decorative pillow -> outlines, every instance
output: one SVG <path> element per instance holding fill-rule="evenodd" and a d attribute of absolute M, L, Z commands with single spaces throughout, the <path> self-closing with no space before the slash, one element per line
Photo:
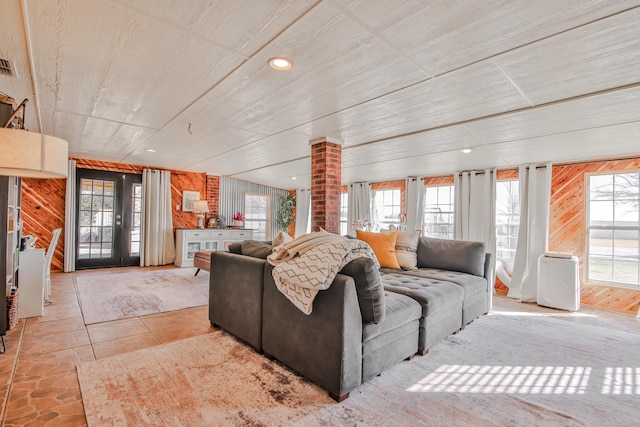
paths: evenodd
<path fill-rule="evenodd" d="M 417 251 L 421 232 L 419 229 L 414 231 L 402 231 L 398 232 L 395 248 L 397 260 L 401 268 L 407 270 L 413 270 L 417 269 Z"/>
<path fill-rule="evenodd" d="M 483 242 L 440 239 L 425 237 L 421 237 L 419 241 L 418 250 L 418 268 L 431 268 L 461 272 L 483 277 L 485 264 L 485 246 Z"/>
<path fill-rule="evenodd" d="M 251 240 L 246 240 L 241 243 L 241 251 L 242 255 L 249 256 L 257 258 L 266 259 L 272 252 L 273 245 L 259 241 Z"/>
<path fill-rule="evenodd" d="M 344 266 L 340 273 L 350 276 L 354 279 L 360 309 L 363 320 L 370 323 L 379 323 L 383 321 L 385 317 L 386 310 L 384 289 L 380 278 L 380 274 L 374 260 L 370 258 L 357 258 Z"/>
<path fill-rule="evenodd" d="M 357 236 L 358 239 L 368 243 L 374 252 L 381 267 L 400 269 L 396 255 L 395 248 L 397 237 L 397 232 L 385 233 L 378 233 L 356 230 Z"/>
<path fill-rule="evenodd" d="M 229 252 L 237 254 L 242 254 L 242 242 L 233 242 L 235 243 L 231 243 L 228 247 Z"/>
<path fill-rule="evenodd" d="M 289 234 L 282 232 L 284 231 L 279 231 L 277 235 L 272 241 L 272 245 L 274 246 L 278 246 L 285 243 L 292 241 L 293 239 Z"/>

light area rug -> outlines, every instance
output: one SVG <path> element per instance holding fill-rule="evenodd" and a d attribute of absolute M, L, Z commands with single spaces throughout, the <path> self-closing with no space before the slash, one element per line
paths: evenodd
<path fill-rule="evenodd" d="M 199 306 L 208 305 L 208 296 L 209 278 L 208 274 L 193 276 L 194 270 L 189 268 L 155 269 L 151 268 L 146 270 L 136 269 L 129 271 L 117 271 L 94 274 L 79 275 L 75 277 L 81 310 L 86 325 L 114 320 Z"/>
<path fill-rule="evenodd" d="M 451 336 L 431 350 L 429 355 L 402 362 L 361 386 L 340 404 L 330 401 L 325 392 L 272 361 L 266 359 L 221 331 L 78 366 L 78 375 L 89 426 L 116 425 L 200 426 L 211 425 L 283 425 L 306 426 L 329 425 L 396 426 L 588 426 L 597 425 L 620 426 L 638 425 L 638 402 L 640 398 L 640 333 L 624 332 L 536 314 L 505 310 L 477 319 L 459 334 Z"/>

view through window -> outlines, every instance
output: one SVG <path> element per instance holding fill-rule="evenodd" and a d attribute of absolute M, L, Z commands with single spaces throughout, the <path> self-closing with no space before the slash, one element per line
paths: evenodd
<path fill-rule="evenodd" d="M 271 238 L 269 230 L 270 230 L 270 220 L 269 216 L 270 206 L 270 196 L 265 194 L 245 193 L 245 220 L 244 227 L 253 230 L 253 239 L 261 241 L 269 240 Z"/>
<path fill-rule="evenodd" d="M 423 230 L 423 235 L 434 238 L 447 239 L 454 239 L 454 228 L 455 220 L 454 213 L 455 193 L 453 185 L 445 185 L 443 186 L 429 186 L 425 187 L 424 211 Z"/>
<path fill-rule="evenodd" d="M 519 187 L 519 180 L 509 180 L 507 181 L 498 181 L 496 184 L 496 230 L 497 260 L 513 262 L 515 258 L 519 229 L 520 210 Z"/>
<path fill-rule="evenodd" d="M 373 216 L 374 226 L 379 229 L 388 229 L 390 225 L 397 227 L 399 226 L 400 220 L 399 216 L 401 213 L 401 190 L 397 188 L 395 189 L 374 190 L 372 193 L 373 205 Z"/>
<path fill-rule="evenodd" d="M 344 235 L 349 234 L 351 230 L 348 225 L 348 193 L 344 192 L 345 193 L 341 193 L 340 214 L 340 234 L 344 236 Z"/>
<path fill-rule="evenodd" d="M 593 175 L 588 177 L 588 243 L 587 272 L 588 280 L 638 286 L 640 282 L 639 272 L 640 196 L 640 173 L 619 173 L 617 174 Z"/>

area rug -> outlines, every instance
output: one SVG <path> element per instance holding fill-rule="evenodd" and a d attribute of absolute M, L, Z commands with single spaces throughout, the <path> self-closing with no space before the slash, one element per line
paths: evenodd
<path fill-rule="evenodd" d="M 84 321 L 86 325 L 102 322 L 199 306 L 208 304 L 209 275 L 193 276 L 193 269 L 170 268 L 172 269 L 156 269 L 106 272 L 102 274 L 95 274 L 79 275 L 75 277 L 79 299 Z"/>
<path fill-rule="evenodd" d="M 432 426 L 546 426 L 637 425 L 637 403 L 640 396 L 640 335 L 531 313 L 501 311 L 477 319 L 459 334 L 451 336 L 433 348 L 428 355 L 400 363 L 364 384 L 340 404 L 330 401 L 326 393 L 278 364 L 261 356 L 222 331 L 79 365 L 78 375 L 89 426 L 122 425 L 203 426 L 208 425 L 295 425 L 304 426 L 327 425 L 398 426 L 423 425 Z"/>

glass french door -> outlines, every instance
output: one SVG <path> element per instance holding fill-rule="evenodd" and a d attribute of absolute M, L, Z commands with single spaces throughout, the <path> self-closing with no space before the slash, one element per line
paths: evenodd
<path fill-rule="evenodd" d="M 142 192 L 141 175 L 82 169 L 77 169 L 76 269 L 111 267 L 139 265 L 140 260 Z"/>

